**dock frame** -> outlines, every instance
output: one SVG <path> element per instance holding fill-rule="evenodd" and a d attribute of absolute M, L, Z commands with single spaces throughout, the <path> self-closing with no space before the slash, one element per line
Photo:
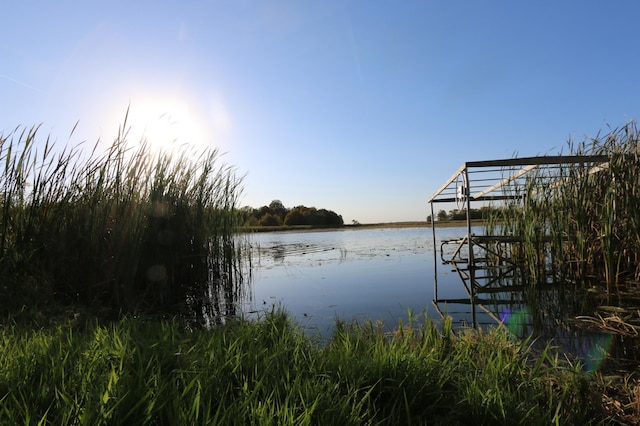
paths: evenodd
<path fill-rule="evenodd" d="M 609 163 L 609 156 L 543 156 L 466 162 L 427 200 L 430 205 L 435 267 L 434 276 L 434 304 L 439 311 L 438 302 L 460 303 L 460 300 L 446 300 L 438 298 L 437 267 L 438 259 L 434 205 L 443 203 L 451 205 L 455 204 L 459 210 L 466 210 L 466 234 L 454 239 L 441 241 L 439 248 L 440 263 L 452 267 L 458 274 L 469 296 L 469 303 L 474 307 L 472 311 L 473 326 L 476 327 L 475 305 L 482 301 L 478 296 L 483 293 L 516 292 L 518 288 L 513 279 L 524 267 L 519 259 L 512 255 L 515 246 L 524 244 L 522 236 L 512 235 L 476 235 L 472 233 L 471 206 L 484 206 L 488 203 L 526 203 L 526 181 L 536 172 L 546 180 L 539 182 L 545 189 L 560 185 L 566 178 L 566 169 L 571 166 L 580 166 L 585 173 L 596 173 L 607 168 Z M 487 312 L 482 303 L 478 305 Z M 496 314 L 491 314 L 498 320 Z"/>

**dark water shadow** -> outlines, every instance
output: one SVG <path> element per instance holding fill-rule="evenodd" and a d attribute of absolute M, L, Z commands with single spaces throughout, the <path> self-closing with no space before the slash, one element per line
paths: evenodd
<path fill-rule="evenodd" d="M 433 305 L 442 317 L 450 314 L 451 307 L 455 309 L 456 316 L 471 319 L 462 322 L 457 326 L 484 329 L 497 326 L 506 329 L 515 338 L 528 340 L 533 348 L 540 350 L 550 344 L 566 357 L 581 363 L 586 371 L 632 371 L 640 367 L 638 344 L 638 328 L 628 325 L 624 325 L 609 314 L 614 310 L 621 314 L 639 308 L 638 299 L 631 297 L 622 298 L 616 297 L 614 301 L 590 283 L 577 283 L 548 279 L 542 282 L 529 283 L 525 274 L 518 269 L 488 269 L 472 271 L 470 280 L 468 265 L 465 269 L 456 271 L 460 279 L 459 285 L 465 288 L 467 298 L 438 298 L 438 274 L 436 273 Z M 457 265 L 445 262 L 440 267 L 452 267 L 455 271 Z"/>

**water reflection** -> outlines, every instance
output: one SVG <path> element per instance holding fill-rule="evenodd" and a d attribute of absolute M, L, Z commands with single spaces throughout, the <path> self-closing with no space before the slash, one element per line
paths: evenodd
<path fill-rule="evenodd" d="M 401 318 L 405 318 L 408 307 L 420 313 L 429 305 L 432 298 L 430 273 L 431 255 L 430 235 L 427 228 L 413 229 L 370 229 L 317 232 L 256 234 L 252 243 L 253 247 L 254 270 L 253 285 L 256 310 L 265 305 L 281 302 L 288 311 L 310 331 L 330 335 L 336 318 L 347 319 L 382 319 L 394 324 Z"/>

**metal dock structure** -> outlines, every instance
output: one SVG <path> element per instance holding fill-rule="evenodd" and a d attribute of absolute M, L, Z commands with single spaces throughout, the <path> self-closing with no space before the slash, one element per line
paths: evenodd
<path fill-rule="evenodd" d="M 472 232 L 472 210 L 487 206 L 524 205 L 532 178 L 535 177 L 535 183 L 542 191 L 560 185 L 567 176 L 568 167 L 578 167 L 586 173 L 594 173 L 608 167 L 609 158 L 605 156 L 542 156 L 466 162 L 427 200 L 430 205 L 434 252 L 435 272 L 434 305 L 440 313 L 439 303 L 471 304 L 472 308 L 472 323 L 476 326 L 476 305 L 500 322 L 499 317 L 484 305 L 497 299 L 484 300 L 485 295 L 502 293 L 500 300 L 504 303 L 524 303 L 518 293 L 522 286 L 521 281 L 514 279 L 524 266 L 519 258 L 513 254 L 522 249 L 523 237 L 516 235 L 493 235 L 489 234 L 477 235 Z M 436 242 L 435 205 L 448 205 L 461 212 L 466 212 L 466 233 L 457 238 Z M 451 267 L 459 276 L 469 296 L 468 300 L 438 299 L 437 263 Z"/>

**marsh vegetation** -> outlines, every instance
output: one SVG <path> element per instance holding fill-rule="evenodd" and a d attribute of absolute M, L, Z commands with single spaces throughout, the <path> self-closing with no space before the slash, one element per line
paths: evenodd
<path fill-rule="evenodd" d="M 608 162 L 596 165 L 568 164 L 558 168 L 535 168 L 529 174 L 524 187 L 505 185 L 504 193 L 513 197 L 513 202 L 504 208 L 490 209 L 492 214 L 486 225 L 490 233 L 521 237 L 523 242 L 512 247 L 515 256 L 519 258 L 531 282 L 538 283 L 550 281 L 585 287 L 600 298 L 600 304 L 610 308 L 602 315 L 608 317 L 613 311 L 622 320 L 636 330 L 640 329 L 640 321 L 637 308 L 640 304 L 640 136 L 634 121 L 622 127 L 579 143 L 568 142 L 569 155 L 608 156 Z"/>
<path fill-rule="evenodd" d="M 524 188 L 505 186 L 505 191 L 518 200 L 524 200 L 522 205 L 517 201 L 507 208 L 490 210 L 493 214 L 494 226 L 500 229 L 502 234 L 523 236 L 525 242 L 523 256 L 533 278 L 552 272 L 562 279 L 583 280 L 592 277 L 606 283 L 608 291 L 613 292 L 622 282 L 637 282 L 640 278 L 640 164 L 640 136 L 634 122 L 621 128 L 577 144 L 570 141 L 568 145 L 569 155 L 590 156 L 605 156 L 610 159 L 607 163 L 591 166 L 582 163 L 568 164 L 556 169 L 536 168 L 530 173 Z"/>
<path fill-rule="evenodd" d="M 0 139 L 0 275 L 3 279 L 0 289 L 3 315 L 15 315 L 26 310 L 33 314 L 44 312 L 53 302 L 63 306 L 80 305 L 109 317 L 141 312 L 183 316 L 192 322 L 201 324 L 233 312 L 236 298 L 243 294 L 241 266 L 242 247 L 235 235 L 237 201 L 241 188 L 233 168 L 223 163 L 217 150 L 193 152 L 182 147 L 180 151 L 154 153 L 145 141 L 135 145 L 127 141 L 126 122 L 115 141 L 105 147 L 100 141 L 93 146 L 60 147 L 47 137 L 40 137 L 38 127 L 20 128 Z"/>

